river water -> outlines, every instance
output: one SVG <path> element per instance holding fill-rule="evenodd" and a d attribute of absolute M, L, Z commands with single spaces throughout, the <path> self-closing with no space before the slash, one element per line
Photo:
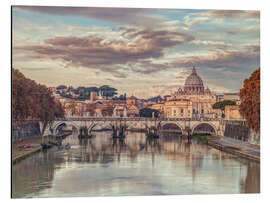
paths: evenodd
<path fill-rule="evenodd" d="M 221 194 L 244 193 L 260 193 L 260 164 L 240 158 L 218 150 L 201 143 L 194 139 L 190 141 L 171 135 L 162 136 L 162 138 L 154 140 L 147 140 L 143 133 L 128 132 L 123 143 L 118 140 L 114 141 L 111 137 L 110 132 L 97 132 L 94 138 L 80 141 L 75 134 L 66 138 L 62 143 L 70 143 L 72 147 L 68 150 L 59 150 L 55 147 L 45 152 L 37 153 L 14 165 L 12 171 L 12 198 L 53 197 L 98 196 L 149 195 L 169 195 L 192 194 Z"/>

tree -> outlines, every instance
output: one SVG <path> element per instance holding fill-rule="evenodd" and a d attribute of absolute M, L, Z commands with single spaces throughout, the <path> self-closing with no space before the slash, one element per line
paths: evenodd
<path fill-rule="evenodd" d="M 154 109 L 146 108 L 142 108 L 144 109 L 140 109 L 139 113 L 140 117 L 149 117 L 151 118 L 154 112 L 154 116 L 156 119 L 159 115 L 159 111 Z"/>
<path fill-rule="evenodd" d="M 217 103 L 213 104 L 213 107 L 212 105 L 213 109 L 220 109 L 224 111 L 225 110 L 225 106 L 228 105 L 236 105 L 236 102 L 235 101 L 227 100 L 223 100 L 225 101 L 215 102 Z"/>
<path fill-rule="evenodd" d="M 102 85 L 104 86 L 99 87 L 99 91 L 101 91 L 102 96 L 105 96 L 106 98 L 115 96 L 116 94 L 117 96 L 117 89 L 111 87 L 107 85 Z"/>
<path fill-rule="evenodd" d="M 159 94 L 158 96 L 147 99 L 147 101 L 152 102 L 159 103 L 157 102 L 163 101 L 163 100 Z"/>
<path fill-rule="evenodd" d="M 16 124 L 20 128 L 26 123 L 28 119 L 39 119 L 44 123 L 43 128 L 40 133 L 43 134 L 47 124 L 49 124 L 57 117 L 64 117 L 64 110 L 62 106 L 59 101 L 55 100 L 52 93 L 46 86 L 38 84 L 33 80 L 27 78 L 18 70 L 12 68 L 12 122 Z"/>
<path fill-rule="evenodd" d="M 63 85 L 60 85 L 55 88 L 58 90 L 63 89 L 67 89 L 67 86 Z"/>
<path fill-rule="evenodd" d="M 253 72 L 249 78 L 244 80 L 244 85 L 242 89 L 240 91 L 240 100 L 241 98 L 240 111 L 241 115 L 247 120 L 248 127 L 252 129 L 257 133 L 260 129 L 260 68 Z"/>

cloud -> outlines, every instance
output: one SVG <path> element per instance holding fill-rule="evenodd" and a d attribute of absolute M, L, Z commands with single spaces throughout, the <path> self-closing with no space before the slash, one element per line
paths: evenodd
<path fill-rule="evenodd" d="M 68 7 L 46 6 L 14 6 L 13 9 L 18 9 L 41 13 L 57 15 L 68 16 L 74 15 L 79 16 L 112 22 L 139 26 L 150 27 L 157 26 L 163 19 L 161 16 L 149 15 L 158 9 L 133 8 L 123 8 L 89 7 Z"/>
<path fill-rule="evenodd" d="M 22 67 L 24 68 L 20 68 L 27 71 L 46 71 L 53 70 L 53 68 L 51 67 L 36 67 L 34 68 L 30 67 L 26 68 Z"/>
<path fill-rule="evenodd" d="M 111 72 L 115 77 L 122 78 L 127 77 L 121 70 L 125 69 L 123 65 L 129 64 L 131 68 L 133 64 L 138 64 L 151 65 L 150 69 L 137 70 L 137 72 L 148 73 L 161 70 L 162 66 L 159 64 L 148 63 L 147 59 L 159 58 L 163 56 L 165 49 L 194 40 L 193 36 L 177 31 L 142 29 L 133 29 L 122 27 L 118 29 L 123 31 L 120 33 L 131 40 L 128 41 L 107 39 L 105 38 L 93 36 L 81 37 L 57 37 L 44 40 L 43 44 L 38 44 L 19 46 L 14 46 L 14 53 L 30 52 L 24 57 L 33 59 L 60 60 L 66 64 L 66 67 L 84 67 L 88 68 L 99 69 L 105 72 Z"/>
<path fill-rule="evenodd" d="M 170 84 L 168 85 L 152 85 L 154 86 L 150 87 L 149 92 L 151 92 L 151 96 L 163 95 L 167 95 L 172 93 L 178 90 L 176 89 L 179 89 L 179 84 L 174 84 L 170 85 Z"/>
<path fill-rule="evenodd" d="M 194 40 L 189 43 L 191 43 L 197 45 L 201 45 L 205 46 L 210 49 L 213 50 L 221 49 L 222 50 L 226 50 L 224 49 L 234 46 L 230 43 L 226 43 L 222 41 L 218 41 L 206 40 Z"/>
<path fill-rule="evenodd" d="M 260 37 L 260 28 L 259 24 L 254 25 L 256 26 L 247 26 L 236 29 L 231 29 L 225 30 L 226 33 L 230 35 L 243 35 L 250 36 L 254 38 L 259 39 Z"/>
<path fill-rule="evenodd" d="M 35 25 L 37 26 L 24 26 L 23 28 L 26 32 L 31 31 L 29 32 L 34 31 L 34 32 L 37 31 L 48 31 L 53 29 L 52 26 L 39 26 Z"/>
<path fill-rule="evenodd" d="M 206 10 L 208 11 L 196 12 L 191 12 L 184 17 L 184 25 L 183 29 L 188 30 L 193 30 L 199 27 L 204 26 L 214 26 L 221 27 L 221 25 L 225 26 L 233 26 L 254 21 L 259 21 L 260 17 L 260 11 L 237 10 L 236 10 Z M 227 20 L 230 19 L 230 21 Z M 244 26 L 239 26 L 242 27 Z"/>
<path fill-rule="evenodd" d="M 248 46 L 243 50 L 224 51 L 220 51 L 210 54 L 201 55 L 193 56 L 180 57 L 176 59 L 170 64 L 171 66 L 186 67 L 197 66 L 201 67 L 218 68 L 224 68 L 237 69 L 242 68 L 249 67 L 252 65 L 259 65 L 260 61 L 260 52 L 259 45 L 251 45 L 253 46 Z"/>
<path fill-rule="evenodd" d="M 186 55 L 177 54 L 167 55 L 163 57 L 166 58 L 166 62 L 162 62 L 158 59 L 153 61 L 151 60 L 145 60 L 131 67 L 132 71 L 137 73 L 144 74 L 151 74 L 156 73 L 161 71 L 172 70 L 178 71 L 181 67 L 181 71 L 179 75 L 176 74 L 176 78 L 182 80 L 186 77 L 188 73 L 186 69 L 194 66 L 199 67 L 214 69 L 220 69 L 222 72 L 218 73 L 222 75 L 224 71 L 231 71 L 238 72 L 244 71 L 251 68 L 257 68 L 260 64 L 260 46 L 257 44 L 246 44 L 243 49 L 241 46 L 239 50 L 216 50 L 209 53 L 203 53 L 191 55 L 186 56 Z"/>
<path fill-rule="evenodd" d="M 103 81 L 116 84 L 121 80 L 124 87 L 123 91 L 131 92 L 135 89 L 142 88 L 137 94 L 149 95 L 148 91 L 153 91 L 157 95 L 177 87 L 173 85 L 183 85 L 185 78 L 190 72 L 190 68 L 195 65 L 202 76 L 218 87 L 226 86 L 232 89 L 240 88 L 242 80 L 253 70 L 260 65 L 260 52 L 259 37 L 260 33 L 259 16 L 259 11 L 181 10 L 112 8 L 45 7 L 15 6 L 13 11 L 17 11 L 19 15 L 14 15 L 13 21 L 13 65 L 19 67 L 30 68 L 34 71 L 51 66 L 54 72 L 59 72 L 69 80 L 74 77 L 73 73 L 82 72 L 77 78 L 89 72 L 89 81 Z M 54 21 L 46 15 L 37 15 L 41 17 L 34 20 L 30 12 L 62 16 Z M 44 77 L 45 71 L 39 71 L 40 78 Z M 153 84 L 169 84 L 162 87 Z M 75 83 L 80 83 L 80 80 L 74 79 Z M 82 23 L 76 23 L 84 17 Z M 168 12 L 175 12 L 169 16 Z M 34 78 L 39 73 L 35 72 Z M 154 85 L 151 90 L 149 88 Z"/>
<path fill-rule="evenodd" d="M 150 60 L 143 60 L 133 65 L 131 64 L 129 65 L 132 71 L 138 73 L 148 75 L 146 74 L 151 74 L 159 72 L 168 68 L 169 67 L 165 65 L 167 64 L 161 63 L 154 63 Z"/>
<path fill-rule="evenodd" d="M 228 18 L 259 18 L 260 16 L 260 11 L 250 10 L 251 11 L 245 10 L 211 10 L 204 13 L 203 14 L 211 17 Z"/>

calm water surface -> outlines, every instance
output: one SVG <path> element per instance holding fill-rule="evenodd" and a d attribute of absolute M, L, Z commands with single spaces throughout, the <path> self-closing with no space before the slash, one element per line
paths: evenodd
<path fill-rule="evenodd" d="M 17 198 L 41 197 L 102 196 L 137 195 L 167 195 L 190 194 L 217 194 L 240 193 L 256 193 L 260 192 L 260 165 L 254 162 L 248 161 L 220 151 L 203 144 L 198 143 L 197 140 L 188 141 L 174 136 L 166 136 L 154 141 L 147 141 L 145 134 L 139 133 L 129 132 L 124 142 L 114 141 L 110 138 L 110 132 L 96 133 L 96 137 L 88 140 L 79 141 L 76 135 L 71 135 L 64 140 L 64 143 L 70 143 L 72 146 L 70 150 L 59 150 L 55 147 L 49 150 L 45 153 L 41 152 L 29 157 L 13 166 L 12 175 L 12 197 Z"/>

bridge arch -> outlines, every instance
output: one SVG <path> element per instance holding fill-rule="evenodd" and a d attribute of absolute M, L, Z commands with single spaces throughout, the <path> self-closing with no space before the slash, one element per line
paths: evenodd
<path fill-rule="evenodd" d="M 101 123 L 97 122 L 96 123 L 92 123 L 89 127 L 88 125 L 88 133 L 91 133 L 89 132 L 93 130 L 106 129 L 112 129 L 112 125 L 111 127 L 110 123 L 106 122 Z"/>
<path fill-rule="evenodd" d="M 193 126 L 192 130 L 192 134 L 197 133 L 195 132 L 200 133 L 210 133 L 212 135 L 217 135 L 218 132 L 216 126 L 211 123 L 207 122 L 201 122 L 203 123 L 198 123 Z"/>
<path fill-rule="evenodd" d="M 62 121 L 57 123 L 52 127 L 53 131 L 53 134 L 56 135 L 57 131 L 60 126 L 64 124 L 64 125 L 69 126 L 70 126 L 74 127 L 77 131 L 78 133 L 80 128 L 76 123 L 75 123 L 71 121 Z"/>
<path fill-rule="evenodd" d="M 169 130 L 174 131 L 179 131 L 182 135 L 183 133 L 183 129 L 178 123 L 172 122 L 163 122 L 165 123 L 161 123 L 161 130 L 166 130 L 171 131 Z"/>

